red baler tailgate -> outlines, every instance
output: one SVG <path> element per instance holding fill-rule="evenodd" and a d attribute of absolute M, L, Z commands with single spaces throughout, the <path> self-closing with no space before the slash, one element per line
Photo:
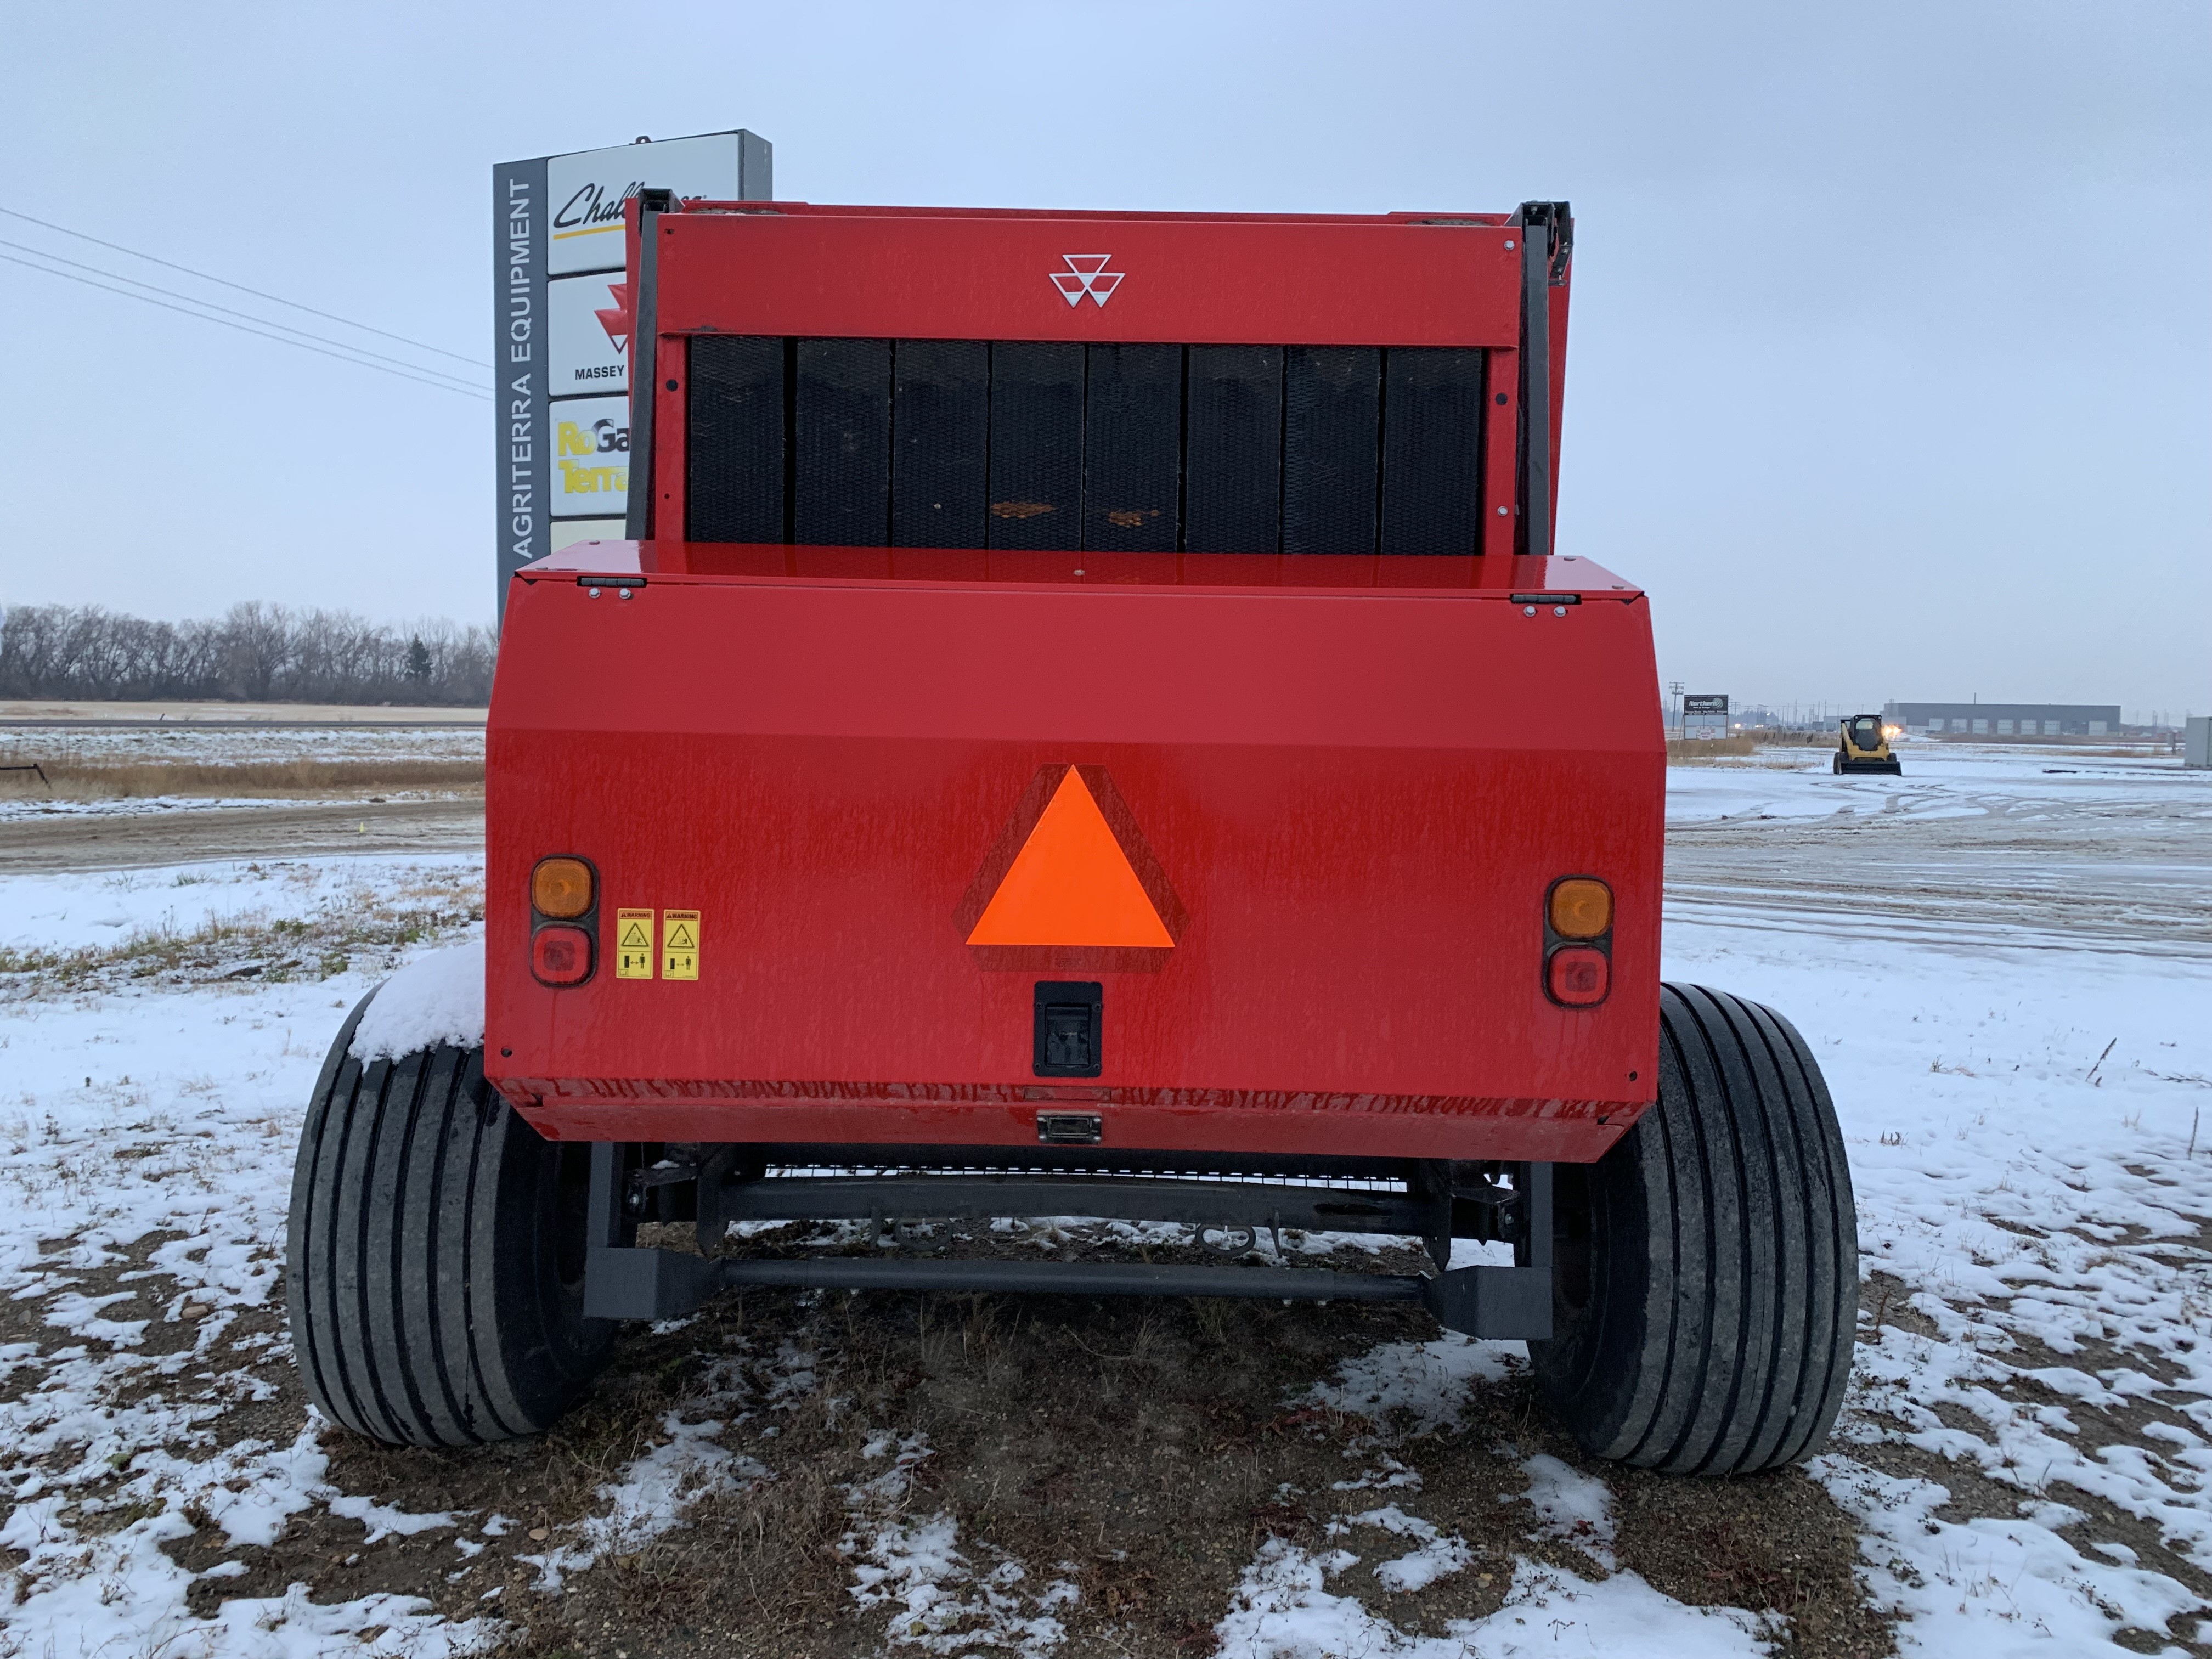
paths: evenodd
<path fill-rule="evenodd" d="M 547 1133 L 589 1139 L 1033 1143 L 1038 1103 L 1095 1102 L 1109 1145 L 1477 1158 L 1595 1156 L 1653 1093 L 1663 760 L 1645 606 L 1618 587 L 1573 605 L 1520 605 L 1504 593 L 662 577 L 620 597 L 553 574 L 520 584 L 509 605 L 489 735 L 488 1072 Z M 1071 766 L 1141 867 L 1172 943 L 1146 948 L 974 945 L 978 912 Z M 597 971 L 573 989 L 541 987 L 529 970 L 528 874 L 538 858 L 586 857 L 600 874 Z M 1609 1000 L 1586 1010 L 1552 1002 L 1543 985 L 1545 894 L 1565 875 L 1597 875 L 1616 895 Z M 1057 979 L 1103 985 L 1103 1069 L 1094 1080 L 1039 1079 L 1033 1068 L 1035 986 Z M 696 979 L 617 977 L 614 930 L 617 910 L 697 911 Z"/>

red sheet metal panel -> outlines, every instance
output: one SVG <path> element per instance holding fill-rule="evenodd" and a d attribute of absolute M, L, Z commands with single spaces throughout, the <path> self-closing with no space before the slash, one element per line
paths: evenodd
<path fill-rule="evenodd" d="M 1517 231 L 1510 226 L 1385 217 L 1337 220 L 1116 216 L 856 213 L 750 208 L 742 211 L 691 210 L 661 216 L 657 326 L 663 334 L 717 332 L 818 336 L 1281 344 L 1516 346 L 1519 326 Z"/>
<path fill-rule="evenodd" d="M 917 580 L 890 568 L 915 550 L 751 550 L 758 556 L 872 560 L 866 574 L 733 574 L 745 550 L 612 544 L 580 548 L 532 569 L 510 602 L 489 731 L 488 1073 L 549 1134 L 606 1138 L 1033 1144 L 1039 1103 L 1096 1101 L 1111 1146 L 1480 1158 L 1594 1158 L 1653 1095 L 1664 757 L 1645 605 L 1606 571 L 1577 561 L 1216 558 L 1192 580 Z M 1073 767 L 1119 804 L 1182 913 L 1152 960 L 1102 968 L 1080 952 L 995 960 L 969 942 L 977 880 L 1041 772 Z M 526 878 L 538 857 L 580 853 L 603 873 L 602 909 L 697 910 L 704 934 L 696 980 L 617 979 L 607 963 L 581 988 L 549 990 L 528 973 Z M 1598 875 L 1616 894 L 1612 995 L 1594 1010 L 1558 1006 L 1542 987 L 1544 893 L 1565 874 Z M 1104 1064 L 1095 1083 L 1041 1083 L 1031 1069 L 1033 985 L 1054 975 L 1105 984 Z M 576 585 L 589 568 L 650 574 L 629 599 Z M 1467 585 L 1389 586 L 1424 567 Z M 1515 603 L 1522 589 L 1580 596 L 1583 604 Z"/>

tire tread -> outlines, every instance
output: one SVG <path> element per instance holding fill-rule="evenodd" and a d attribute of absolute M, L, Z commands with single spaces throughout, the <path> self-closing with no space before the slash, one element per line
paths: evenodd
<path fill-rule="evenodd" d="M 465 1447 L 539 1431 L 571 1403 L 604 1360 L 612 1327 L 580 1318 L 580 1303 L 539 1280 L 552 1258 L 546 1222 L 558 1152 L 539 1139 L 484 1082 L 480 1052 L 445 1046 L 364 1065 L 348 1052 L 368 997 L 343 1025 L 311 1098 L 295 1168 L 287 1251 L 287 1299 L 298 1366 L 311 1400 L 325 1416 L 362 1435 L 394 1444 Z"/>
<path fill-rule="evenodd" d="M 1658 1102 L 1591 1172 L 1593 1254 L 1604 1283 L 1586 1308 L 1564 1310 L 1555 1339 L 1533 1347 L 1540 1385 L 1579 1440 L 1596 1455 L 1678 1473 L 1733 1474 L 1778 1466 L 1811 1455 L 1832 1428 L 1849 1375 L 1857 1297 L 1856 1223 L 1847 1161 L 1832 1101 L 1803 1038 L 1774 1010 L 1701 986 L 1662 987 Z"/>

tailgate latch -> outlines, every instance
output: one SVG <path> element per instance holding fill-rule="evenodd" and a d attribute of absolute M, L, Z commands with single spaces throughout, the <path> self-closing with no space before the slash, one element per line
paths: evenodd
<path fill-rule="evenodd" d="M 1036 986 L 1034 1002 L 1034 1073 L 1040 1077 L 1096 1078 L 1102 1073 L 1103 985 L 1099 982 L 1039 981 Z"/>

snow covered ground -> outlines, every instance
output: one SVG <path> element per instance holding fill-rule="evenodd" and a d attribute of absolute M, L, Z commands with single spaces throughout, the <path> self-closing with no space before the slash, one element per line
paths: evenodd
<path fill-rule="evenodd" d="M 372 788 L 378 804 L 449 798 L 453 785 L 442 775 L 424 775 L 422 763 L 452 769 L 481 766 L 484 751 L 483 727 L 463 724 L 404 728 L 222 726 L 100 728 L 0 726 L 0 766 L 38 764 L 48 769 L 46 783 L 26 773 L 0 773 L 0 824 L 34 824 L 42 820 L 176 817 L 180 815 L 359 805 Z M 333 791 L 326 800 L 271 792 L 270 777 L 242 780 L 216 769 L 298 765 L 353 768 L 353 776 L 336 777 L 325 770 L 303 787 Z M 198 775 L 161 777 L 150 768 L 194 768 Z M 415 768 L 380 776 L 379 767 Z M 183 793 L 145 793 L 157 787 Z M 118 779 L 134 793 L 119 793 Z"/>
<path fill-rule="evenodd" d="M 396 890 L 423 884 L 476 886 L 480 884 L 481 856 L 456 853 L 399 860 L 337 857 L 172 865 L 108 871 L 19 875 L 5 878 L 5 914 L 0 914 L 0 950 L 23 952 L 100 951 L 127 945 L 130 942 L 303 921 L 327 923 L 334 917 L 374 910 L 386 903 Z"/>
<path fill-rule="evenodd" d="M 481 723 L 398 727 L 336 725 L 315 726 L 259 726 L 241 723 L 232 726 L 102 727 L 28 727 L 0 726 L 0 761 L 61 761 L 79 764 L 173 763 L 231 765 L 291 762 L 482 761 L 485 732 Z"/>
<path fill-rule="evenodd" d="M 1972 817 L 2027 805 L 2052 813 L 2194 799 L 2199 812 L 2212 811 L 2212 791 L 2203 775 L 2183 771 L 2171 756 L 2114 754 L 2107 750 L 1900 741 L 1893 748 L 1903 769 L 1901 775 L 1833 775 L 1831 748 L 1769 748 L 1753 756 L 1670 766 L 1667 787 L 1669 827 L 1725 819 L 1812 818 L 1897 813 L 1920 817 Z"/>
<path fill-rule="evenodd" d="M 2212 1571 L 2212 1282 L 2203 1219 L 2212 1208 L 2212 963 L 2083 952 L 1911 945 L 1687 925 L 1669 929 L 1668 976 L 1724 985 L 1789 1012 L 1811 1041 L 1839 1105 L 1854 1164 L 1864 1267 L 1894 1280 L 1869 1288 L 1879 1346 L 1863 1348 L 1842 1443 L 1818 1466 L 1831 1491 L 1864 1522 L 1879 1593 L 1911 1613 L 1929 1652 L 1995 1652 L 2054 1635 L 2072 1652 L 2101 1643 L 2116 1613 L 2134 1627 L 2161 1632 L 2168 1614 L 2197 1604 L 2172 1580 L 2139 1571 L 2128 1543 L 2107 1532 L 2106 1553 L 2085 1553 L 2052 1532 L 2082 1518 L 2077 1494 L 2093 1495 L 2150 1528 L 2175 1555 Z M 1932 1517 L 1945 1494 L 1868 1451 L 1899 1443 L 1962 1462 L 2020 1494 L 2018 1516 L 1960 1523 Z M 2075 1402 L 2113 1406 L 2132 1398 L 2160 1406 L 2136 1444 L 2097 1443 L 2070 1419 Z"/>
<path fill-rule="evenodd" d="M 2039 912 L 1899 934 L 1840 902 L 1730 904 L 1710 865 L 1668 921 L 1668 975 L 1743 992 L 1787 1012 L 1811 1042 L 1838 1102 L 1854 1165 L 1868 1282 L 1857 1373 L 1840 1434 L 1812 1474 L 1857 1529 L 1860 1577 L 1905 1651 L 1938 1655 L 2184 1651 L 2212 1569 L 2212 920 L 2203 889 L 2158 926 L 2109 927 L 2074 950 Z M 835 1411 L 806 1351 L 757 1345 L 705 1359 L 679 1402 L 587 1486 L 576 1520 L 512 1518 L 456 1464 L 451 1501 L 398 1503 L 337 1445 L 271 1405 L 289 1384 L 278 1273 L 294 1136 L 302 1102 L 343 1011 L 413 945 L 399 938 L 332 972 L 235 980 L 171 957 L 149 978 L 0 975 L 0 1475 L 11 1489 L 0 1651 L 46 1656 L 450 1653 L 488 1650 L 543 1602 L 772 1479 L 757 1461 L 781 1413 Z M 1478 1402 L 1520 1375 L 1517 1344 L 1388 1341 L 1334 1364 L 1283 1401 L 1292 1418 L 1352 1413 L 1344 1480 L 1287 1495 L 1325 1518 L 1318 1534 L 1259 1536 L 1206 1636 L 1225 1656 L 1742 1655 L 1771 1650 L 1789 1613 L 1678 1601 L 1632 1565 L 1617 1488 L 1545 1451 L 1513 1455 L 1497 1494 L 1522 1541 L 1501 1553 L 1447 1518 L 1415 1448 L 1479 1420 Z M 1795 765 L 1676 768 L 1669 802 L 1683 828 L 1818 834 L 1843 817 L 2040 824 L 2005 854 L 2017 864 L 2086 856 L 2113 823 L 2168 849 L 2142 863 L 2199 870 L 2212 854 L 2212 779 L 2055 751 L 1986 756 L 1918 749 L 1902 780 L 1838 779 Z M 933 1447 L 884 1427 L 838 1498 L 845 1595 L 891 1651 L 1072 1651 L 1067 1625 L 1098 1570 L 1073 1559 L 1019 1559 L 963 1529 L 927 1479 Z M 468 859 L 346 859 L 0 880 L 0 945 L 21 952 L 95 951 L 124 963 L 144 931 L 254 933 L 437 898 L 420 944 L 466 941 Z M 270 1546 L 336 1516 L 357 1528 L 309 1584 L 268 1565 Z M 478 1606 L 476 1570 L 520 1528 L 535 1578 Z M 1480 1576 L 1486 1610 L 1424 1622 L 1408 1609 Z M 428 1553 L 412 1589 L 354 1582 L 402 1547 Z M 252 1564 L 254 1595 L 212 1595 Z"/>
<path fill-rule="evenodd" d="M 0 800 L 0 823 L 34 823 L 42 820 L 69 819 L 81 822 L 125 817 L 137 819 L 179 818 L 216 813 L 240 814 L 280 811 L 294 814 L 307 809 L 361 810 L 361 797 L 301 798 L 264 795 L 226 796 L 198 795 L 112 796 L 85 799 L 25 797 Z M 393 789 L 374 798 L 376 804 L 453 799 L 453 791 Z"/>

